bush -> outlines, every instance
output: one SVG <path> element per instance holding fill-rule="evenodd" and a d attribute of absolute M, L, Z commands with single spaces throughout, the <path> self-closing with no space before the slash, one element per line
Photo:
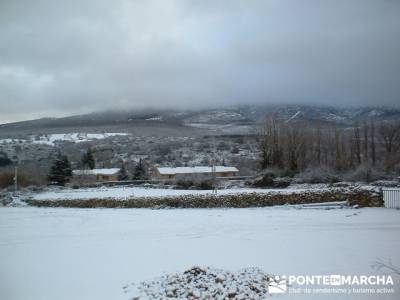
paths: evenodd
<path fill-rule="evenodd" d="M 213 189 L 213 182 L 210 180 L 203 180 L 205 181 L 201 181 L 196 187 L 200 188 L 198 189 L 208 190 Z"/>
<path fill-rule="evenodd" d="M 330 169 L 317 167 L 318 168 L 309 168 L 295 176 L 295 181 L 298 183 L 308 183 L 312 184 L 319 183 L 334 183 L 340 181 L 341 179 L 334 171 Z"/>
<path fill-rule="evenodd" d="M 262 175 L 256 178 L 251 184 L 252 186 L 257 187 L 264 188 L 262 187 L 277 188 L 284 188 L 288 187 L 291 183 L 291 178 L 287 177 L 277 177 L 274 172 L 273 172 L 267 171 L 269 172 L 266 172 Z"/>
<path fill-rule="evenodd" d="M 6 173 L 1 173 L 0 176 L 0 188 L 5 188 L 14 184 L 14 174 L 12 173 L 8 173 L 8 172 Z"/>
<path fill-rule="evenodd" d="M 6 188 L 14 185 L 14 173 L 10 172 L 2 172 L 4 173 L 0 173 L 0 188 Z M 18 186 L 25 187 L 29 185 L 30 185 L 30 183 L 25 175 L 21 174 L 19 174 L 18 177 Z"/>
<path fill-rule="evenodd" d="M 194 185 L 195 184 L 191 181 L 187 180 L 177 180 L 175 183 L 176 187 L 180 189 L 188 189 Z"/>
<path fill-rule="evenodd" d="M 160 155 L 161 156 L 165 156 L 171 153 L 172 153 L 172 149 L 171 146 L 167 145 L 159 145 L 156 149 L 156 154 Z"/>
<path fill-rule="evenodd" d="M 239 149 L 239 148 L 235 146 L 235 147 L 232 148 L 231 151 L 232 154 L 238 154 L 240 150 Z"/>
<path fill-rule="evenodd" d="M 209 189 L 213 189 L 213 182 L 210 176 L 194 175 L 186 175 L 188 176 L 180 175 L 182 176 L 177 176 L 175 183 L 176 187 L 180 189 L 188 189 L 192 188 L 199 189 L 207 190 Z"/>
<path fill-rule="evenodd" d="M 372 166 L 366 165 L 360 165 L 359 167 L 352 171 L 350 171 L 344 175 L 344 179 L 348 181 L 357 181 L 368 182 L 380 180 L 389 179 L 389 176 L 384 172 L 374 168 Z"/>
<path fill-rule="evenodd" d="M 8 157 L 4 157 L 0 156 L 0 167 L 3 167 L 8 166 L 12 164 L 12 162 Z"/>
<path fill-rule="evenodd" d="M 0 167 L 5 167 L 11 165 L 13 163 L 9 158 L 7 154 L 8 153 L 6 153 L 2 151 L 0 151 Z"/>
<path fill-rule="evenodd" d="M 291 184 L 292 180 L 290 177 L 278 177 L 274 179 L 274 187 L 279 188 L 285 188 L 289 186 Z"/>
<path fill-rule="evenodd" d="M 217 150 L 221 151 L 225 150 L 229 150 L 230 148 L 230 146 L 225 142 L 220 142 L 217 146 Z"/>
<path fill-rule="evenodd" d="M 262 175 L 263 176 L 258 177 L 253 181 L 252 185 L 256 187 L 273 187 L 274 183 L 275 174 L 271 172 L 267 172 Z"/>
<path fill-rule="evenodd" d="M 177 180 L 175 184 L 177 188 L 182 189 L 191 189 L 191 188 L 195 189 L 208 190 L 213 189 L 213 184 L 212 180 L 190 181 L 192 180 Z"/>

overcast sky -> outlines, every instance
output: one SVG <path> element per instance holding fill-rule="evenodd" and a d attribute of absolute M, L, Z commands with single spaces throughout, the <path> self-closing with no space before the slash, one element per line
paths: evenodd
<path fill-rule="evenodd" d="M 316 103 L 326 105 L 400 105 L 400 0 L 303 0 L 220 1 L 216 0 L 118 0 L 38 1 L 0 0 L 0 123 L 49 116 L 60 116 L 109 109 L 156 107 L 180 107 L 185 108 L 246 103 Z"/>

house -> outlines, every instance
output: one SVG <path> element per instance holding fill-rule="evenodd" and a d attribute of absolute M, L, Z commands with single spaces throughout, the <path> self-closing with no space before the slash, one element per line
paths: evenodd
<path fill-rule="evenodd" d="M 83 170 L 73 170 L 73 175 L 75 179 L 79 179 L 89 181 L 103 182 L 112 181 L 118 181 L 118 177 L 120 169 L 118 168 L 111 168 L 107 169 L 103 169 Z"/>
<path fill-rule="evenodd" d="M 156 176 L 160 179 L 176 179 L 177 176 L 197 176 L 195 175 L 204 176 L 212 176 L 213 174 L 212 167 L 204 166 L 198 166 L 194 167 L 162 167 L 156 168 Z M 236 176 L 239 171 L 236 167 L 216 166 L 215 169 L 215 177 L 231 177 Z"/>

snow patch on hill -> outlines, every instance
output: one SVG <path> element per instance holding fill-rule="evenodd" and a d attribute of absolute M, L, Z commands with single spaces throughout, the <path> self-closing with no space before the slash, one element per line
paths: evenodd
<path fill-rule="evenodd" d="M 0 140 L 0 144 L 19 143 L 25 143 L 40 144 L 52 146 L 55 146 L 56 143 L 63 142 L 69 142 L 78 143 L 109 138 L 119 136 L 125 136 L 130 135 L 127 133 L 68 133 L 64 134 L 59 134 L 37 135 L 33 135 L 26 139 L 4 139 Z"/>

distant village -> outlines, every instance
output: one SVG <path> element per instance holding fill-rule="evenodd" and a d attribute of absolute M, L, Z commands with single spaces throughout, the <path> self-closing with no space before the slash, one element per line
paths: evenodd
<path fill-rule="evenodd" d="M 115 133 L 113 134 L 55 134 L 30 137 L 13 138 L 0 140 L 0 188 L 14 188 L 14 179 L 17 172 L 18 187 L 53 185 L 83 186 L 94 184 L 118 183 L 169 182 L 178 183 L 184 186 L 197 185 L 205 188 L 211 186 L 211 181 L 225 179 L 253 176 L 258 168 L 258 146 L 254 136 L 232 136 L 206 137 L 202 136 L 184 137 L 180 136 L 162 137 L 146 137 Z"/>
<path fill-rule="evenodd" d="M 181 133 L 174 135 L 137 135 L 125 132 L 101 133 L 31 134 L 24 134 L 0 139 L 0 189 L 11 189 L 21 187 L 39 187 L 48 185 L 73 186 L 81 186 L 95 184 L 133 182 L 137 183 L 160 182 L 167 182 L 184 187 L 214 188 L 217 180 L 243 179 L 263 177 L 258 186 L 281 187 L 296 183 L 333 183 L 342 181 L 357 182 L 371 182 L 381 180 L 392 180 L 400 175 L 400 121 L 394 120 L 376 121 L 372 118 L 354 122 L 351 127 L 319 122 L 295 120 L 299 113 L 286 120 L 280 120 L 270 117 L 261 125 L 257 133 L 207 135 L 201 134 L 185 135 Z"/>

